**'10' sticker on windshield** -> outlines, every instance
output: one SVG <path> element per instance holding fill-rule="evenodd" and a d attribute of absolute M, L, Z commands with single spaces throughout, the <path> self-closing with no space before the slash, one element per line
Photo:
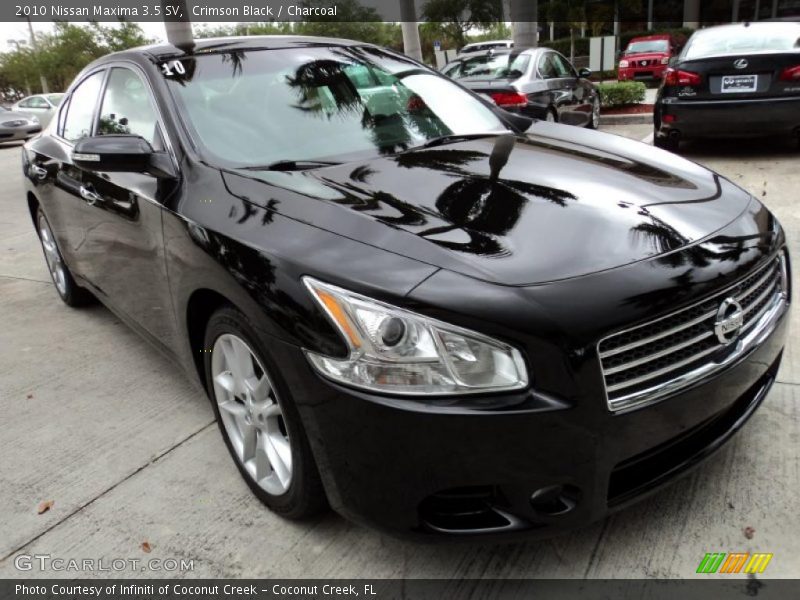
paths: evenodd
<path fill-rule="evenodd" d="M 186 70 L 183 64 L 180 60 L 173 60 L 161 64 L 161 68 L 162 72 L 166 77 L 170 77 L 181 76 L 186 74 Z"/>

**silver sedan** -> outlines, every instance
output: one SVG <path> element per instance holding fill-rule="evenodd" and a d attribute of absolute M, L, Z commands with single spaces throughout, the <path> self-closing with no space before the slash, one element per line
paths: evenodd
<path fill-rule="evenodd" d="M 36 116 L 43 128 L 47 125 L 57 110 L 64 96 L 64 93 L 55 93 L 51 94 L 42 94 L 29 96 L 22 99 L 17 102 L 10 107 L 12 111 L 26 114 Z"/>
<path fill-rule="evenodd" d="M 17 140 L 26 140 L 41 132 L 42 127 L 37 117 L 29 114 L 13 111 L 0 107 L 0 143 Z"/>

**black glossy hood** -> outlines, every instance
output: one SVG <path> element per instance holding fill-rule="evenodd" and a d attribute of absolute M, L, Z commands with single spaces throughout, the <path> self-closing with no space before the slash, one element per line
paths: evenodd
<path fill-rule="evenodd" d="M 497 180 L 490 180 L 489 157 L 498 138 L 484 138 L 303 172 L 252 172 L 246 177 L 224 173 L 229 190 L 255 203 L 269 205 L 279 213 L 374 246 L 478 278 L 509 285 L 525 285 L 585 275 L 673 251 L 703 239 L 731 222 L 744 211 L 751 199 L 747 193 L 707 169 L 669 153 L 617 136 L 539 122 L 524 136 L 519 136 Z"/>

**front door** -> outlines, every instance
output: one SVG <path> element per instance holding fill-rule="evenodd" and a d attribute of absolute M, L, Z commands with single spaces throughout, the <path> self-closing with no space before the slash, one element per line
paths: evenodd
<path fill-rule="evenodd" d="M 163 201 L 176 190 L 177 181 L 157 178 L 147 173 L 94 171 L 86 169 L 82 171 L 81 195 L 84 201 L 82 205 L 83 242 L 78 250 L 85 276 L 104 298 L 153 338 L 168 347 L 172 347 L 176 328 L 170 298 L 164 256 L 162 228 Z M 165 150 L 164 136 L 151 93 L 140 74 L 127 67 L 112 67 L 109 73 L 98 112 L 95 135 L 136 135 L 142 137 L 157 151 Z"/>

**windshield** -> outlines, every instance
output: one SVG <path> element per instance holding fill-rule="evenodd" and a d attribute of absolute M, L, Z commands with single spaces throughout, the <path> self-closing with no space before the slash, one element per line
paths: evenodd
<path fill-rule="evenodd" d="M 506 79 L 518 79 L 524 75 L 530 61 L 530 54 L 506 54 L 485 55 L 463 60 L 458 64 L 457 68 L 447 74 L 453 78 L 461 80 L 478 79 L 483 80 Z"/>
<path fill-rule="evenodd" d="M 631 42 L 628 46 L 625 53 L 628 54 L 652 52 L 668 52 L 669 48 L 668 40 L 650 40 L 648 41 L 643 41 Z"/>
<path fill-rule="evenodd" d="M 241 167 L 266 165 L 279 161 L 346 161 L 399 152 L 443 135 L 506 131 L 505 127 L 492 110 L 445 78 L 407 59 L 376 48 L 315 47 L 276 50 L 238 51 L 187 58 L 161 65 L 182 114 L 197 140 L 215 160 Z"/>
<path fill-rule="evenodd" d="M 740 54 L 758 52 L 773 52 L 800 51 L 800 26 L 793 23 L 764 23 L 754 24 L 744 27 L 724 27 L 705 30 L 695 33 L 690 39 L 684 52 L 683 58 L 692 59 L 706 56 Z"/>

